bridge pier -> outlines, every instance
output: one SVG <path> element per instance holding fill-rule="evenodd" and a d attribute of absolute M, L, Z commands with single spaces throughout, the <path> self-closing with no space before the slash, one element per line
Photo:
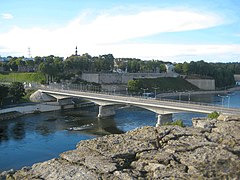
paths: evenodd
<path fill-rule="evenodd" d="M 165 124 L 166 123 L 172 122 L 173 121 L 172 118 L 172 114 L 159 114 L 157 120 L 156 128 L 157 127 L 158 127 Z"/>
<path fill-rule="evenodd" d="M 115 115 L 115 107 L 113 106 L 105 106 L 101 105 L 100 104 L 99 109 L 98 117 L 101 118 Z"/>

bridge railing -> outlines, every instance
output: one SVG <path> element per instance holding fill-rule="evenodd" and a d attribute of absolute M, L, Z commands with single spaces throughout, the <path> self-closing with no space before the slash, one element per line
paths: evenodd
<path fill-rule="evenodd" d="M 132 97 L 137 98 L 142 101 L 144 102 L 151 101 L 154 103 L 157 103 L 157 101 L 162 101 L 176 103 L 180 103 L 197 105 L 213 107 L 224 108 L 224 109 L 228 107 L 223 107 L 223 105 L 217 104 L 206 103 L 200 102 L 187 101 L 170 99 L 165 99 L 162 97 L 158 99 L 152 98 L 147 98 L 143 96 L 133 96 L 129 94 L 121 94 L 117 93 L 114 91 L 100 91 L 100 89 L 94 88 L 88 88 L 87 86 L 72 84 L 51 84 L 49 85 L 40 85 L 38 86 L 39 88 L 52 90 L 59 91 L 68 91 L 85 92 L 99 94 L 109 95 L 111 96 L 128 97 L 126 98 Z"/>

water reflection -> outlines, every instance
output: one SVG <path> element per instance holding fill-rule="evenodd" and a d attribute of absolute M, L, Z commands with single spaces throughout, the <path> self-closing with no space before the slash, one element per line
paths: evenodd
<path fill-rule="evenodd" d="M 10 139 L 17 140 L 21 140 L 25 138 L 26 132 L 31 133 L 35 133 L 42 136 L 46 136 L 46 137 L 59 131 L 69 131 L 73 128 L 76 128 L 91 124 L 92 124 L 91 128 L 84 128 L 71 131 L 76 131 L 80 133 L 95 135 L 100 135 L 100 136 L 108 134 L 119 133 L 123 133 L 124 131 L 118 128 L 115 121 L 113 117 L 101 119 L 96 118 L 97 112 L 97 106 L 92 108 L 81 109 L 83 110 L 77 109 L 60 112 L 39 114 L 29 115 L 16 119 L 6 121 L 2 121 L 0 127 L 0 142 L 5 141 L 12 140 Z"/>
<path fill-rule="evenodd" d="M 10 135 L 13 139 L 18 140 L 20 140 L 24 138 L 25 136 L 25 132 L 26 134 L 25 129 L 25 124 L 22 120 L 21 122 L 16 122 L 10 130 Z"/>
<path fill-rule="evenodd" d="M 8 125 L 4 124 L 2 125 L 1 123 L 0 128 L 0 145 L 2 141 L 7 141 L 9 139 L 8 136 Z"/>

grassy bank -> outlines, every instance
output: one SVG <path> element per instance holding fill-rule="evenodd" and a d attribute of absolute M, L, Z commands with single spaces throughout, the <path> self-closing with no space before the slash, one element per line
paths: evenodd
<path fill-rule="evenodd" d="M 185 79 L 179 78 L 165 77 L 167 78 L 150 78 L 140 79 L 134 80 L 128 83 L 129 90 L 131 90 L 137 92 L 141 92 L 144 90 L 142 89 L 147 89 L 148 92 L 154 92 L 156 88 L 157 93 L 158 92 L 163 92 L 182 91 L 198 90 L 198 88 L 187 81 Z"/>
<path fill-rule="evenodd" d="M 41 73 L 36 73 L 30 72 L 32 73 L 8 73 L 0 74 L 0 82 L 15 82 L 13 81 L 22 82 L 33 82 L 42 83 L 40 82 L 45 81 L 45 76 Z"/>

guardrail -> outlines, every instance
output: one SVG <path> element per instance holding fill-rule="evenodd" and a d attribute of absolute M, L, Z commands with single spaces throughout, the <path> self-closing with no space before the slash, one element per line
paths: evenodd
<path fill-rule="evenodd" d="M 224 107 L 221 105 L 208 103 L 198 102 L 188 101 L 178 100 L 159 98 L 160 99 L 151 98 L 147 98 L 143 96 L 134 96 L 127 94 L 120 94 L 113 91 L 98 91 L 98 89 L 90 88 L 84 86 L 71 84 L 70 85 L 56 84 L 52 84 L 46 86 L 42 85 L 38 86 L 39 88 L 58 91 L 60 92 L 62 91 L 66 92 L 67 91 L 86 92 L 96 94 L 102 94 L 111 96 L 113 98 L 114 96 L 125 97 L 132 97 L 141 99 L 143 101 L 149 101 L 147 102 L 153 101 L 151 102 L 161 101 L 177 103 L 189 104 L 196 105 L 212 107 L 216 107 L 225 109 L 230 107 Z M 176 95 L 178 95 L 177 93 Z"/>
<path fill-rule="evenodd" d="M 209 113 L 215 111 L 230 114 L 240 114 L 239 108 L 235 108 L 225 107 L 218 105 L 206 103 L 201 103 L 189 101 L 181 101 L 177 100 L 161 99 L 161 100 L 150 98 L 145 98 L 142 96 L 131 96 L 124 94 L 111 93 L 107 92 L 99 91 L 88 91 L 76 88 L 77 86 L 74 88 L 67 87 L 63 87 L 58 85 L 53 85 L 55 86 L 49 85 L 51 86 L 42 86 L 39 88 L 48 91 L 53 91 L 61 93 L 84 96 L 87 98 L 98 99 L 102 99 L 117 102 L 117 101 L 132 104 L 145 103 L 146 106 L 150 106 L 154 107 L 156 105 L 160 107 L 173 107 L 169 109 L 177 110 L 190 109 L 186 111 L 197 112 L 207 112 Z M 81 93 L 86 92 L 86 95 Z"/>

